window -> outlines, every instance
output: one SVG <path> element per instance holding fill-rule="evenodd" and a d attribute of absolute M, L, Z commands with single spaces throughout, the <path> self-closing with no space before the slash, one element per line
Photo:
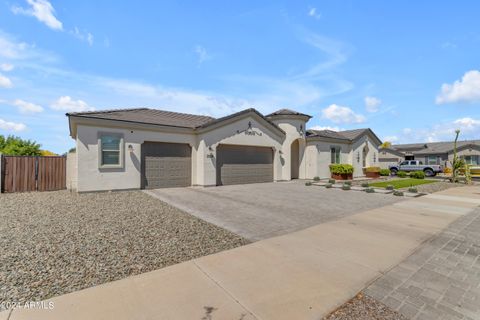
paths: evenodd
<path fill-rule="evenodd" d="M 340 162 L 340 148 L 338 147 L 331 147 L 331 163 L 334 164 L 339 164 Z"/>
<path fill-rule="evenodd" d="M 438 164 L 438 157 L 436 156 L 430 156 L 426 157 L 426 164 L 429 165 L 434 165 Z"/>
<path fill-rule="evenodd" d="M 118 168 L 123 167 L 123 137 L 121 134 L 109 133 L 103 133 L 99 135 L 98 143 L 99 145 L 99 166 L 102 168 Z"/>
<path fill-rule="evenodd" d="M 467 155 L 463 157 L 466 164 L 471 165 L 478 165 L 479 163 L 478 156 L 476 155 Z"/>
<path fill-rule="evenodd" d="M 409 161 L 404 161 L 399 165 L 409 165 Z"/>

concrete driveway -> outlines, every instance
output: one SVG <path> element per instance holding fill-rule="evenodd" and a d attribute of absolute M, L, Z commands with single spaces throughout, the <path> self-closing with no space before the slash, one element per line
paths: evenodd
<path fill-rule="evenodd" d="M 330 189 L 314 186 L 305 186 L 303 181 L 297 181 L 240 185 L 205 188 L 194 187 L 148 190 L 147 193 L 182 210 L 209 222 L 229 230 L 250 240 L 255 241 L 300 230 L 317 224 L 339 219 L 346 216 L 363 211 L 380 207 L 400 201 L 402 199 L 391 195 L 371 194 L 355 191 L 346 191 L 335 189 Z"/>

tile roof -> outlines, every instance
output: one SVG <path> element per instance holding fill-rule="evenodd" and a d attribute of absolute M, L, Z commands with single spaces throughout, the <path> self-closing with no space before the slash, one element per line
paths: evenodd
<path fill-rule="evenodd" d="M 406 144 L 402 144 L 392 145 L 390 148 L 399 151 L 411 151 L 416 154 L 424 154 L 443 153 L 447 153 L 453 150 L 454 146 L 454 141 L 446 141 L 444 142 L 420 143 Z M 457 142 L 457 148 L 460 148 L 471 145 L 475 145 L 480 146 L 480 140 L 464 140 Z"/>
<path fill-rule="evenodd" d="M 254 112 L 277 130 L 284 134 L 285 132 L 279 127 L 255 109 L 246 109 L 230 115 L 216 119 L 209 116 L 195 115 L 155 109 L 143 108 L 132 108 L 130 109 L 117 109 L 96 111 L 68 113 L 65 115 L 94 119 L 99 119 L 121 121 L 146 124 L 150 124 L 177 127 L 196 129 L 204 128 L 250 112 Z"/>
<path fill-rule="evenodd" d="M 119 109 L 99 111 L 67 113 L 67 116 L 75 116 L 79 117 L 121 121 L 160 125 L 189 128 L 193 129 L 197 127 L 205 124 L 214 120 L 215 118 L 207 116 L 189 114 L 145 108 L 134 108 L 130 109 Z"/>
<path fill-rule="evenodd" d="M 268 117 L 279 115 L 296 115 L 303 116 L 307 117 L 312 118 L 311 116 L 306 114 L 295 111 L 288 109 L 284 108 L 276 111 L 265 116 Z"/>
<path fill-rule="evenodd" d="M 381 141 L 370 128 L 363 128 L 361 129 L 357 129 L 340 131 L 326 130 L 307 130 L 307 136 L 312 137 L 322 137 L 335 139 L 344 140 L 351 142 L 355 140 L 361 136 L 366 134 L 367 132 L 371 132 L 374 137 L 381 143 Z"/>

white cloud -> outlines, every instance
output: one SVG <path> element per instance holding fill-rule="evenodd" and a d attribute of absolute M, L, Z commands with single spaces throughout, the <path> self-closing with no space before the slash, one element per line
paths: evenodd
<path fill-rule="evenodd" d="M 12 59 L 17 59 L 22 57 L 25 50 L 29 46 L 25 43 L 21 42 L 16 42 L 13 40 L 7 35 L 1 32 L 0 33 L 0 56 L 5 58 Z"/>
<path fill-rule="evenodd" d="M 370 96 L 366 96 L 364 100 L 366 109 L 369 112 L 374 113 L 372 112 L 376 112 L 379 110 L 378 108 L 382 102 L 381 100 L 375 97 Z"/>
<path fill-rule="evenodd" d="M 309 9 L 308 14 L 309 16 L 314 18 L 316 19 L 320 19 L 322 14 L 317 12 L 317 8 L 313 7 Z"/>
<path fill-rule="evenodd" d="M 8 72 L 14 69 L 14 66 L 12 64 L 4 63 L 2 64 L 0 64 L 0 70 L 5 71 L 3 72 Z"/>
<path fill-rule="evenodd" d="M 86 31 L 84 32 L 80 31 L 77 26 L 72 30 L 74 31 L 70 31 L 71 34 L 78 39 L 82 41 L 86 41 L 89 45 L 89 46 L 93 46 L 94 41 L 94 37 L 91 33 Z"/>
<path fill-rule="evenodd" d="M 330 106 L 322 110 L 322 114 L 323 118 L 327 119 L 335 123 L 361 123 L 366 120 L 365 116 L 355 113 L 351 108 L 337 105 L 332 103 Z"/>
<path fill-rule="evenodd" d="M 55 110 L 61 111 L 72 112 L 78 112 L 91 111 L 96 110 L 92 107 L 91 107 L 85 102 L 81 100 L 74 100 L 69 96 L 62 96 L 54 102 L 50 107 Z"/>
<path fill-rule="evenodd" d="M 399 140 L 398 136 L 393 135 L 391 136 L 385 136 L 383 140 L 383 141 L 387 141 L 392 143 L 396 142 L 400 141 Z"/>
<path fill-rule="evenodd" d="M 402 130 L 403 134 L 410 134 L 414 131 L 410 128 L 405 128 Z"/>
<path fill-rule="evenodd" d="M 201 64 L 206 61 L 211 59 L 212 57 L 210 56 L 205 48 L 199 45 L 197 45 L 194 50 L 197 55 L 198 60 L 198 64 Z"/>
<path fill-rule="evenodd" d="M 475 119 L 468 117 L 464 117 L 466 118 L 461 118 L 454 121 L 453 123 L 462 131 L 479 131 L 480 134 L 480 119 Z"/>
<path fill-rule="evenodd" d="M 7 77 L 1 74 L 0 75 L 0 88 L 11 88 L 13 85 L 11 80 Z"/>
<path fill-rule="evenodd" d="M 315 130 L 324 130 L 337 131 L 335 132 L 346 130 L 337 126 L 321 126 L 317 125 L 310 128 L 308 129 Z"/>
<path fill-rule="evenodd" d="M 472 70 L 467 72 L 463 75 L 462 79 L 456 81 L 452 84 L 443 84 L 441 88 L 441 92 L 436 98 L 436 103 L 440 104 L 462 102 L 473 102 L 480 101 L 480 71 L 476 70 Z"/>
<path fill-rule="evenodd" d="M 26 125 L 22 123 L 18 123 L 6 121 L 2 119 L 0 119 L 0 128 L 1 130 L 10 131 L 22 131 L 26 129 Z"/>
<path fill-rule="evenodd" d="M 27 0 L 27 2 L 30 6 L 29 8 L 15 7 L 17 6 L 12 7 L 12 12 L 15 14 L 21 14 L 35 17 L 38 20 L 46 25 L 50 28 L 56 30 L 62 30 L 63 28 L 62 22 L 57 19 L 54 14 L 55 10 L 49 1 L 45 0 Z"/>
<path fill-rule="evenodd" d="M 13 103 L 16 107 L 17 106 L 20 112 L 25 114 L 32 113 L 38 113 L 43 111 L 43 108 L 39 105 L 34 104 L 30 102 L 25 101 L 20 99 L 16 99 Z"/>

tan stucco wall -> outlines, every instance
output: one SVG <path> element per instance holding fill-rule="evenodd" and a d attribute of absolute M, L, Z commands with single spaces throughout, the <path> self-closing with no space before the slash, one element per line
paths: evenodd
<path fill-rule="evenodd" d="M 363 169 L 363 149 L 366 144 L 368 145 L 368 153 L 365 155 L 366 159 L 366 163 L 365 167 L 376 166 L 380 166 L 380 162 L 378 161 L 379 153 L 378 147 L 373 142 L 372 138 L 366 135 L 355 141 L 352 145 L 352 150 L 350 154 L 350 161 L 354 168 L 354 177 L 364 176 Z"/>
<path fill-rule="evenodd" d="M 458 156 L 475 155 L 480 156 L 480 147 L 473 146 L 472 148 L 468 148 L 461 149 L 457 151 Z M 451 161 L 453 161 L 453 156 L 454 156 L 453 152 L 448 154 L 448 166 L 451 167 Z"/>
<path fill-rule="evenodd" d="M 340 147 L 340 163 L 346 163 L 351 164 L 351 159 L 350 155 L 351 148 L 350 144 L 347 144 L 335 142 L 317 141 L 309 141 L 306 148 L 307 162 L 307 170 L 308 174 L 306 178 L 311 179 L 316 176 L 320 177 L 322 179 L 331 177 L 329 165 L 331 164 L 331 147 Z"/>
<path fill-rule="evenodd" d="M 397 165 L 400 161 L 404 160 L 404 157 L 397 154 L 389 151 L 390 150 L 379 150 L 379 160 L 380 158 L 379 164 L 380 168 L 384 169 L 388 169 L 390 165 Z"/>
<path fill-rule="evenodd" d="M 196 138 L 198 145 L 198 155 L 195 160 L 196 166 L 197 185 L 206 186 L 212 186 L 216 185 L 216 147 L 221 144 L 244 145 L 266 147 L 272 147 L 274 152 L 274 181 L 282 180 L 282 166 L 279 151 L 282 147 L 283 138 L 281 133 L 275 132 L 273 128 L 262 123 L 253 117 L 247 116 L 229 124 L 207 132 L 198 134 Z M 253 132 L 261 133 L 261 135 L 249 135 L 245 134 L 249 122 L 251 123 Z M 207 154 L 213 154 L 215 158 L 208 158 Z M 211 152 L 208 147 L 211 147 Z"/>
<path fill-rule="evenodd" d="M 276 132 L 253 117 L 247 116 L 224 126 L 197 135 L 184 133 L 171 133 L 141 130 L 132 130 L 125 128 L 110 128 L 82 125 L 77 126 L 77 174 L 78 178 L 77 189 L 80 192 L 106 190 L 133 189 L 140 189 L 141 179 L 141 144 L 146 141 L 177 143 L 188 143 L 192 148 L 192 185 L 211 186 L 216 184 L 216 147 L 220 144 L 230 144 L 272 147 L 274 151 L 274 181 L 282 180 L 282 168 L 285 164 L 281 161 L 279 151 L 282 147 L 284 138 L 280 132 Z M 98 159 L 98 137 L 101 132 L 119 133 L 123 134 L 124 142 L 124 166 L 120 169 L 100 169 Z M 246 135 L 243 131 L 248 128 L 248 122 L 252 123 L 252 129 L 262 135 Z M 132 153 L 127 150 L 130 144 L 134 148 Z M 213 154 L 213 158 L 206 157 L 209 154 Z"/>
<path fill-rule="evenodd" d="M 66 186 L 68 190 L 76 191 L 77 189 L 77 180 L 78 182 L 77 174 L 78 170 L 77 163 L 77 153 L 75 152 L 71 152 L 67 154 L 66 171 Z"/>
<path fill-rule="evenodd" d="M 271 120 L 276 124 L 283 130 L 286 132 L 286 137 L 281 146 L 282 154 L 281 156 L 283 164 L 280 175 L 281 179 L 278 180 L 291 180 L 291 146 L 294 141 L 299 140 L 299 179 L 305 179 L 307 175 L 306 172 L 306 166 L 305 149 L 306 143 L 305 139 L 300 130 L 301 126 L 303 129 L 303 134 L 305 131 L 305 121 L 297 119 L 288 119 L 282 118 L 280 119 L 275 119 Z"/>
<path fill-rule="evenodd" d="M 133 130 L 117 128 L 93 127 L 95 126 L 78 125 L 77 130 L 77 143 L 76 148 L 77 152 L 78 170 L 77 174 L 78 178 L 77 188 L 78 192 L 108 190 L 135 189 L 140 188 L 141 156 L 141 144 L 146 141 L 152 141 L 178 143 L 186 143 L 192 145 L 192 155 L 193 157 L 196 141 L 193 135 L 174 133 L 162 133 L 153 131 Z M 124 138 L 124 167 L 120 169 L 100 169 L 98 158 L 98 136 L 100 132 L 122 133 Z M 128 152 L 127 145 L 132 145 L 133 149 L 132 153 Z"/>

